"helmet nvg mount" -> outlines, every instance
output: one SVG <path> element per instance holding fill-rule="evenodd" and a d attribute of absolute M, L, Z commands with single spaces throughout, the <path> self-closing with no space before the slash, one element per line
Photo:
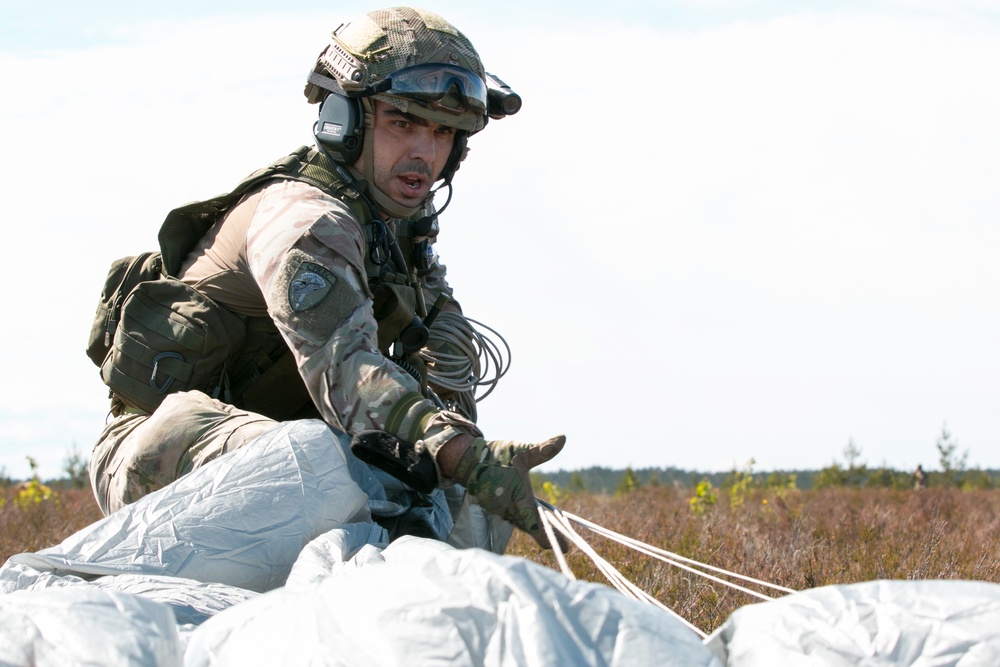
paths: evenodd
<path fill-rule="evenodd" d="M 323 102 L 315 132 L 317 141 L 336 162 L 350 167 L 362 157 L 362 172 L 368 183 L 368 192 L 380 207 L 390 214 L 399 217 L 411 216 L 417 209 L 402 206 L 374 187 L 373 142 L 364 129 L 372 125 L 373 99 L 381 100 L 415 116 L 456 129 L 454 146 L 440 177 L 449 184 L 466 152 L 468 136 L 484 128 L 489 118 L 501 118 L 519 110 L 520 98 L 496 77 L 485 72 L 480 57 L 469 40 L 451 24 L 433 12 L 407 7 L 396 7 L 371 12 L 336 29 L 309 76 L 304 92 L 310 103 Z"/>

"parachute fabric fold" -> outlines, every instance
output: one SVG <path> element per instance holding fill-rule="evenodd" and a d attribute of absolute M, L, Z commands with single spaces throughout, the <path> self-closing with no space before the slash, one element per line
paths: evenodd
<path fill-rule="evenodd" d="M 553 570 L 519 558 L 498 556 L 479 549 L 457 550 L 434 540 L 404 536 L 380 552 L 363 550 L 355 563 L 331 564 L 324 577 L 320 571 L 291 578 L 289 585 L 219 614 L 200 627 L 189 643 L 185 665 L 196 667 L 255 664 L 282 665 L 320 664 L 329 665 L 604 665 L 721 666 L 692 631 L 660 610 L 625 598 L 607 586 L 569 580 Z M 307 547 L 332 555 L 348 538 L 330 533 Z M 324 558 L 308 558 L 314 566 Z"/>
<path fill-rule="evenodd" d="M 13 556 L 0 571 L 0 592 L 28 588 L 37 582 L 42 587 L 51 575 L 73 575 L 83 578 L 127 573 L 188 578 L 202 582 L 215 582 L 261 592 L 283 585 L 293 563 L 305 545 L 315 537 L 352 520 L 371 520 L 367 507 L 368 496 L 351 477 L 345 453 L 347 443 L 321 421 L 302 421 L 283 424 L 260 436 L 253 444 L 229 453 L 73 535 L 58 546 L 34 553 Z"/>
<path fill-rule="evenodd" d="M 743 667 L 784 666 L 910 665 L 962 667 L 1000 665 L 1000 584 L 966 581 L 925 581 L 879 581 L 824 587 L 796 593 L 779 599 L 738 609 L 708 640 L 708 645 L 725 664 Z"/>
<path fill-rule="evenodd" d="M 0 596 L 0 664 L 7 666 L 66 666 L 89 665 L 95 667 L 107 665 L 144 667 L 150 665 L 169 667 L 182 664 L 183 651 L 174 617 L 169 607 L 134 595 L 79 587 L 14 593 Z"/>

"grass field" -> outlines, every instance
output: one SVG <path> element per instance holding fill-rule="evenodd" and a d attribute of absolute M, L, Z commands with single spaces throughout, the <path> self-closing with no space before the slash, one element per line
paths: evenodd
<path fill-rule="evenodd" d="M 810 491 L 751 490 L 733 497 L 720 493 L 715 504 L 703 503 L 695 512 L 690 501 L 693 490 L 651 485 L 622 495 L 572 494 L 559 499 L 558 507 L 620 533 L 709 564 L 796 590 L 825 585 L 881 579 L 967 579 L 1000 582 L 1000 490 L 967 491 L 934 487 L 920 491 L 838 488 Z M 667 565 L 580 529 L 597 551 L 635 583 L 708 633 L 722 623 L 733 610 L 757 599 Z M 56 544 L 71 534 L 102 517 L 88 488 L 56 491 L 47 499 L 25 497 L 11 486 L 0 493 L 0 563 L 15 553 L 33 551 Z M 524 535 L 516 533 L 507 552 L 558 568 L 551 552 L 542 552 Z M 605 579 L 578 549 L 569 555 L 569 562 L 577 578 L 604 583 Z"/>
<path fill-rule="evenodd" d="M 724 497 L 699 515 L 691 509 L 692 490 L 649 486 L 621 496 L 572 495 L 559 502 L 560 508 L 620 533 L 698 561 L 795 590 L 835 584 L 882 579 L 967 579 L 1000 582 L 1000 491 L 963 491 L 941 487 L 915 491 L 839 488 L 810 491 L 751 491 L 734 503 Z M 758 599 L 657 561 L 581 529 L 581 533 L 596 550 L 635 583 L 707 633 L 719 626 L 737 608 Z M 541 553 L 529 537 L 517 533 L 507 551 L 558 568 L 550 553 Z M 567 559 L 576 576 L 583 580 L 605 581 L 586 556 L 576 551 Z"/>

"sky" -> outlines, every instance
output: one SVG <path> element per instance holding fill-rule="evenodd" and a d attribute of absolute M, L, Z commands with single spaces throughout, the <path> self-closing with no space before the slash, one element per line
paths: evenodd
<path fill-rule="evenodd" d="M 967 1 L 773 2 L 503 2 L 502 9 L 447 0 L 425 6 L 453 22 L 474 41 L 487 67 L 523 96 L 523 110 L 473 137 L 442 227 L 438 249 L 466 314 L 500 331 L 514 350 L 510 371 L 480 407 L 480 424 L 488 438 L 534 441 L 565 432 L 569 444 L 549 468 L 672 466 L 707 471 L 745 467 L 752 458 L 756 470 L 821 468 L 839 460 L 852 442 L 868 465 L 937 468 L 936 440 L 947 427 L 972 466 L 1000 468 L 1000 319 L 994 294 L 1000 282 L 1000 86 L 1000 3 Z M 107 391 L 83 350 L 108 265 L 117 258 L 154 248 L 157 229 L 170 208 L 227 191 L 246 174 L 310 141 L 316 110 L 301 96 L 305 77 L 334 27 L 380 5 L 355 2 L 212 2 L 134 3 L 5 3 L 0 10 L 0 142 L 4 243 L 0 245 L 0 297 L 7 308 L 0 343 L 6 355 L 0 393 L 0 471 L 24 479 L 32 456 L 43 478 L 58 477 L 69 454 L 88 455 L 106 420 Z"/>

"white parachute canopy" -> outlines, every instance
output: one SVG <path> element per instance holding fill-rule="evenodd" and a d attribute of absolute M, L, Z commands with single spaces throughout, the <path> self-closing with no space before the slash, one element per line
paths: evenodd
<path fill-rule="evenodd" d="M 408 503 L 399 486 L 351 456 L 346 438 L 316 420 L 284 423 L 248 446 L 227 455 L 77 533 L 56 547 L 13 557 L 0 569 L 0 665 L 365 665 L 380 664 L 517 665 L 785 665 L 808 664 L 949 665 L 1000 664 L 1000 585 L 968 582 L 877 582 L 812 590 L 740 609 L 707 642 L 664 610 L 626 598 L 604 585 L 573 581 L 559 573 L 526 560 L 477 549 L 456 549 L 440 540 L 405 536 L 389 542 L 389 533 L 373 519 L 428 510 Z M 430 532 L 448 529 L 447 505 L 431 499 Z"/>

